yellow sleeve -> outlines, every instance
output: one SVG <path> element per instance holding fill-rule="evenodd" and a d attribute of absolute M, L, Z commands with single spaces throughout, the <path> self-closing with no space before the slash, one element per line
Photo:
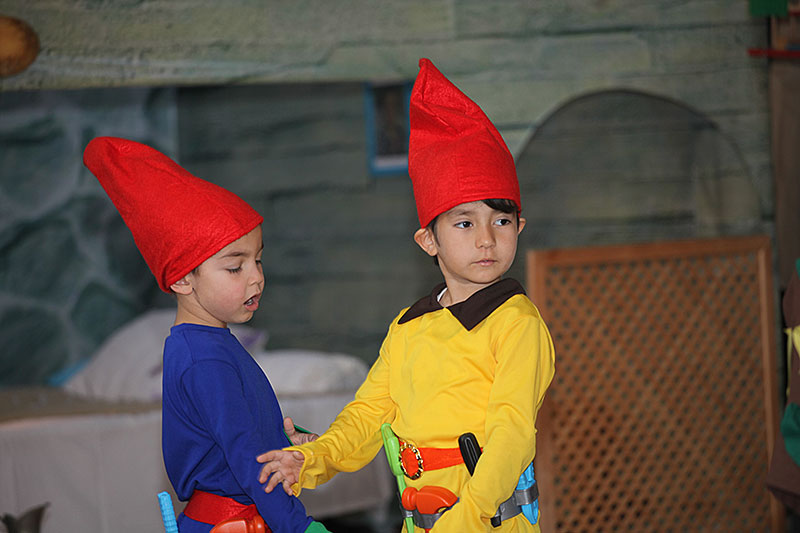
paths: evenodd
<path fill-rule="evenodd" d="M 554 375 L 554 350 L 550 335 L 543 321 L 537 315 L 518 318 L 506 326 L 504 332 L 497 337 L 494 348 L 496 367 L 486 415 L 486 443 L 473 475 L 462 488 L 459 502 L 436 523 L 432 531 L 436 533 L 494 531 L 489 521 L 501 503 L 511 496 L 522 472 L 533 459 L 535 451 L 535 421 L 545 393 Z"/>
<path fill-rule="evenodd" d="M 300 474 L 299 482 L 292 487 L 296 495 L 300 494 L 302 488 L 314 488 L 331 479 L 336 473 L 344 471 L 348 472 L 357 470 L 363 467 L 373 459 L 382 446 L 380 428 L 382 424 L 393 419 L 396 407 L 389 394 L 389 368 L 386 350 L 387 343 L 385 340 L 378 358 L 370 370 L 365 380 L 356 393 L 355 399 L 346 406 L 327 430 L 316 441 L 299 446 L 288 447 L 287 449 L 301 451 L 305 458 Z"/>

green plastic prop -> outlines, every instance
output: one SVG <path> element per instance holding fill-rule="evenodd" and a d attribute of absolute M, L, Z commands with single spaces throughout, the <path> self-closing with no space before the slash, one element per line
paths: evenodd
<path fill-rule="evenodd" d="M 406 488 L 403 471 L 400 463 L 399 442 L 389 423 L 381 425 L 381 434 L 383 441 L 384 448 L 391 472 L 397 479 L 398 489 L 401 497 Z M 414 530 L 414 524 L 412 516 L 405 518 L 407 532 L 412 533 Z"/>

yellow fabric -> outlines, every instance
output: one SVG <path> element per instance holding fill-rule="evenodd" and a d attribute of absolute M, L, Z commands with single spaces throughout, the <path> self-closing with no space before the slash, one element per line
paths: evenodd
<path fill-rule="evenodd" d="M 522 472 L 532 460 L 535 452 L 535 419 L 546 390 L 554 376 L 554 352 L 551 337 L 536 308 L 525 295 L 519 294 L 510 298 L 469 332 L 446 308 L 431 312 L 399 325 L 402 311 L 391 325 L 378 358 L 356 396 L 318 440 L 300 447 L 306 458 L 296 493 L 302 488 L 312 488 L 328 480 L 338 471 L 353 471 L 366 465 L 381 448 L 380 425 L 388 421 L 399 437 L 420 447 L 454 448 L 461 433 L 473 432 L 483 447 L 483 453 L 472 478 L 463 464 L 424 473 L 418 480 L 405 479 L 409 487 L 432 485 L 447 487 L 461 500 L 436 523 L 433 532 L 539 532 L 521 514 L 504 522 L 500 528 L 492 528 L 489 520 L 503 501 L 510 497 Z"/>
<path fill-rule="evenodd" d="M 800 353 L 800 325 L 789 328 L 785 328 L 784 332 L 787 334 L 787 376 L 791 376 L 792 359 L 793 353 L 793 348 L 797 349 L 798 353 Z M 788 399 L 790 391 L 790 385 L 791 379 L 787 379 L 786 396 Z M 798 368 L 798 372 L 800 375 L 800 368 Z"/>

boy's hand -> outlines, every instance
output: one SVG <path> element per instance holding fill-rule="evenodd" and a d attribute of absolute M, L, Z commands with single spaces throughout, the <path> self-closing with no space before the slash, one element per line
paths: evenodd
<path fill-rule="evenodd" d="M 284 430 L 292 445 L 298 446 L 315 440 L 320 436 L 314 433 L 308 433 L 297 431 L 292 419 L 289 417 L 285 417 L 284 422 Z"/>
<path fill-rule="evenodd" d="M 285 492 L 289 495 L 294 495 L 290 486 L 298 481 L 300 471 L 304 462 L 304 455 L 298 451 L 288 450 L 272 450 L 257 457 L 257 461 L 261 463 L 266 463 L 262 468 L 259 477 L 259 483 L 268 482 L 264 489 L 269 494 L 278 484 L 282 484 Z"/>

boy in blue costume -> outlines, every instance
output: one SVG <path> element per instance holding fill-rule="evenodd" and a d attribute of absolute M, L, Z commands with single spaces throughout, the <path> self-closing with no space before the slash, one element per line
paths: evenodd
<path fill-rule="evenodd" d="M 179 498 L 189 503 L 178 519 L 180 533 L 208 533 L 213 526 L 229 519 L 262 517 L 269 529 L 277 533 L 326 532 L 325 527 L 308 516 L 300 500 L 280 492 L 265 494 L 256 480 L 259 466 L 254 457 L 265 449 L 277 449 L 292 443 L 310 442 L 317 436 L 296 432 L 289 418 L 284 421 L 277 399 L 263 371 L 227 328 L 227 324 L 247 322 L 258 307 L 264 284 L 261 260 L 263 247 L 261 225 L 263 218 L 235 194 L 196 177 L 159 152 L 147 146 L 125 139 L 102 137 L 91 140 L 84 153 L 84 164 L 93 172 L 121 214 L 161 289 L 177 297 L 176 319 L 164 348 L 162 447 L 167 473 Z"/>

